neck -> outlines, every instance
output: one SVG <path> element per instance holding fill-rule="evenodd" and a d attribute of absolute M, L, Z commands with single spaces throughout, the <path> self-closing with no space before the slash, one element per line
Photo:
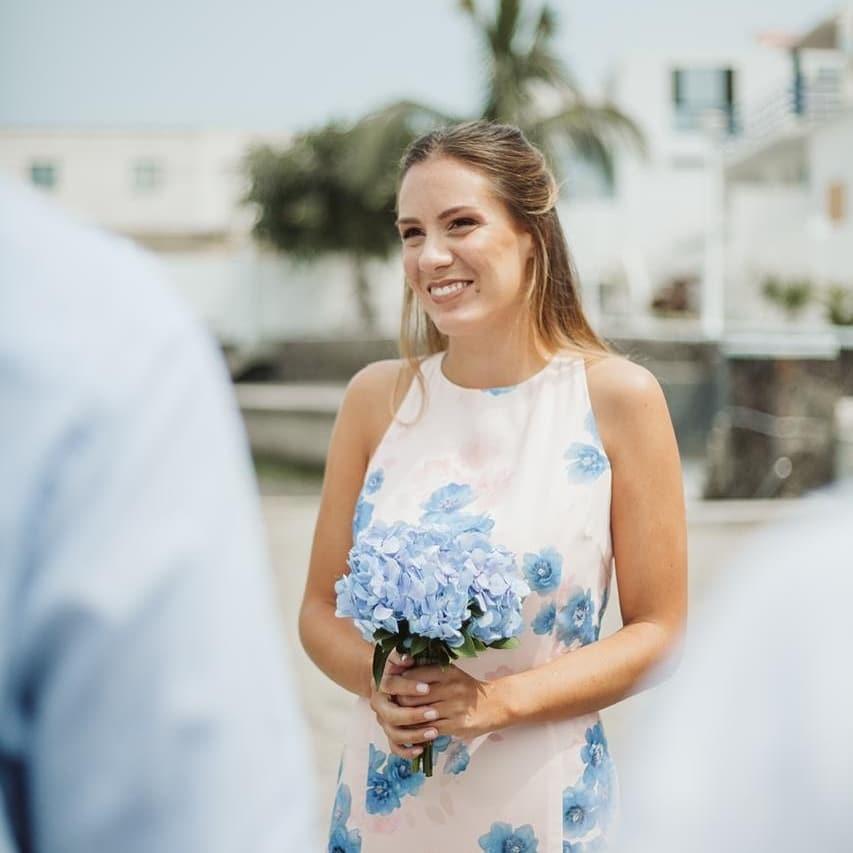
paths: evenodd
<path fill-rule="evenodd" d="M 448 379 L 458 385 L 471 388 L 489 388 L 515 385 L 524 381 L 545 367 L 551 358 L 535 345 L 528 323 L 513 333 L 500 335 L 491 334 L 449 337 L 447 353 L 443 358 L 442 370 Z"/>

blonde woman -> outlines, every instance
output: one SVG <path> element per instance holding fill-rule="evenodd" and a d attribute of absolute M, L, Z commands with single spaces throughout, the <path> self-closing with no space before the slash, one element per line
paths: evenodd
<path fill-rule="evenodd" d="M 400 359 L 371 363 L 351 380 L 334 429 L 300 621 L 301 642 L 318 667 L 357 697 L 343 752 L 327 848 L 338 853 L 501 851 L 560 853 L 605 849 L 616 801 L 616 777 L 598 712 L 638 690 L 645 675 L 677 646 L 686 618 L 685 518 L 677 447 L 662 390 L 647 370 L 611 353 L 590 327 L 580 306 L 577 281 L 556 209 L 557 188 L 540 152 L 514 127 L 477 121 L 431 132 L 412 143 L 401 162 L 397 215 L 406 283 Z M 393 653 L 378 691 L 371 678 L 372 649 L 350 621 L 335 617 L 335 582 L 344 572 L 353 537 L 376 520 L 449 523 L 478 532 L 512 553 L 532 592 L 524 602 L 524 628 L 518 647 L 460 660 L 450 667 L 413 666 Z M 609 637 L 598 639 L 615 563 L 623 628 Z M 435 777 L 413 772 L 410 763 L 428 741 L 434 745 Z"/>

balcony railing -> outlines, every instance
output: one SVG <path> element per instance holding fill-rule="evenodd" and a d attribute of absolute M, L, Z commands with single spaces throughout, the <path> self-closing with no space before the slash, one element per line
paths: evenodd
<path fill-rule="evenodd" d="M 771 140 L 790 131 L 810 127 L 832 118 L 840 113 L 843 107 L 842 76 L 840 72 L 824 73 L 811 79 L 803 78 L 791 82 L 756 104 L 738 106 L 732 118 L 733 132 L 730 136 L 727 147 L 728 152 L 738 151 L 746 144 L 751 147 Z"/>

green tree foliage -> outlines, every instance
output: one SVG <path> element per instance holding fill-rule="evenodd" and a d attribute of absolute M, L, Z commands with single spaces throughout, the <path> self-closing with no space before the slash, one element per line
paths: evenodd
<path fill-rule="evenodd" d="M 366 273 L 367 260 L 386 257 L 399 242 L 392 225 L 398 159 L 407 145 L 418 135 L 435 126 L 468 119 L 410 101 L 398 101 L 351 126 L 335 123 L 298 135 L 284 151 L 261 146 L 250 153 L 247 162 L 250 184 L 247 200 L 256 203 L 259 213 L 254 232 L 258 238 L 298 258 L 309 259 L 335 252 L 351 259 L 354 289 L 363 326 L 367 332 L 376 330 L 376 317 Z M 550 5 L 541 6 L 537 12 L 529 12 L 521 0 L 495 0 L 492 14 L 485 14 L 476 0 L 459 0 L 459 8 L 474 24 L 482 50 L 485 71 L 482 101 L 476 117 L 515 124 L 542 149 L 558 173 L 561 156 L 571 151 L 598 167 L 611 180 L 615 146 L 627 143 L 642 151 L 642 135 L 632 121 L 611 104 L 592 104 L 586 101 L 554 46 L 558 18 Z"/>

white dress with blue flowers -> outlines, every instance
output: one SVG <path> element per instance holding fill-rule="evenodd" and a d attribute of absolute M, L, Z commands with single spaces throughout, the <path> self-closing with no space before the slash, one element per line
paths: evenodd
<path fill-rule="evenodd" d="M 455 385 L 443 375 L 440 352 L 421 362 L 428 393 L 419 419 L 422 395 L 416 379 L 372 458 L 354 516 L 354 537 L 376 522 L 440 525 L 481 532 L 511 553 L 532 591 L 523 604 L 524 627 L 516 649 L 488 649 L 476 658 L 461 658 L 456 665 L 482 681 L 537 667 L 598 639 L 612 572 L 610 521 L 611 474 L 591 409 L 583 358 L 559 353 L 540 372 L 516 386 L 478 390 Z M 604 849 L 616 799 L 616 780 L 599 716 L 594 713 L 557 722 L 518 725 L 465 742 L 444 736 L 434 742 L 434 777 L 412 774 L 409 762 L 393 755 L 366 699 L 358 698 L 346 734 L 327 849 L 336 853 L 516 852 L 525 853 L 586 853 Z"/>

